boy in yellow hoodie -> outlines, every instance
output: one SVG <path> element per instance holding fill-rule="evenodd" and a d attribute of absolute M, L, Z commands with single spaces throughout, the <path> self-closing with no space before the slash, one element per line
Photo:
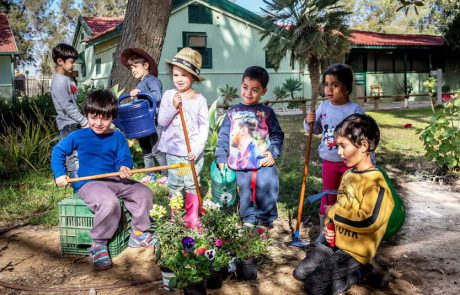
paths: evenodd
<path fill-rule="evenodd" d="M 335 135 L 338 148 L 338 154 L 351 169 L 344 173 L 338 192 L 337 203 L 327 208 L 324 232 L 327 242 L 331 247 L 321 244 L 308 254 L 295 270 L 293 274 L 296 279 L 303 281 L 305 290 L 309 295 L 318 294 L 338 294 L 348 289 L 358 281 L 369 284 L 375 287 L 383 287 L 387 285 L 389 277 L 388 270 L 374 259 L 378 247 L 386 230 L 390 216 L 394 207 L 394 202 L 389 188 L 382 174 L 374 165 L 371 160 L 371 154 L 377 146 L 380 138 L 379 128 L 376 123 L 371 117 L 361 114 L 353 114 L 344 119 L 335 129 Z"/>

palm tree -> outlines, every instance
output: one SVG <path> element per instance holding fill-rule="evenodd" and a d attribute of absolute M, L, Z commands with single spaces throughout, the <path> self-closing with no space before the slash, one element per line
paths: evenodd
<path fill-rule="evenodd" d="M 270 23 L 261 34 L 261 40 L 268 38 L 266 49 L 272 63 L 277 70 L 282 60 L 289 54 L 290 67 L 294 68 L 295 62 L 299 64 L 301 72 L 308 66 L 312 88 L 312 97 L 311 108 L 314 109 L 319 92 L 320 68 L 321 60 L 342 56 L 350 50 L 351 44 L 348 38 L 350 33 L 344 19 L 349 13 L 343 6 L 338 4 L 339 0 L 264 0 L 266 7 L 262 9 L 265 15 L 265 20 Z"/>
<path fill-rule="evenodd" d="M 291 78 L 289 78 L 283 83 L 282 87 L 290 94 L 292 100 L 294 100 L 295 99 L 294 94 L 295 92 L 300 91 L 301 91 L 302 87 L 300 80 Z"/>
<path fill-rule="evenodd" d="M 238 89 L 235 87 L 234 87 L 227 84 L 225 86 L 218 89 L 220 95 L 223 99 L 223 105 L 224 109 L 228 109 L 230 105 L 229 105 L 232 100 L 239 97 L 237 91 L 238 93 Z"/>

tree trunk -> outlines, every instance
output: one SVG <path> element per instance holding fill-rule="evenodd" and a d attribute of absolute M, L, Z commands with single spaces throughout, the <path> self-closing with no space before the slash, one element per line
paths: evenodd
<path fill-rule="evenodd" d="M 118 57 L 123 50 L 130 47 L 134 47 L 142 49 L 152 56 L 158 65 L 165 37 L 172 6 L 172 0 L 129 0 L 126 9 L 125 18 L 124 18 L 122 35 L 116 51 L 116 58 L 114 59 L 109 84 L 110 87 L 119 84 L 119 88 L 123 89 L 127 92 L 134 88 L 137 82 L 132 76 L 130 71 L 123 66 Z"/>
<path fill-rule="evenodd" d="M 310 76 L 312 91 L 311 103 L 310 108 L 312 112 L 314 112 L 316 107 L 316 102 L 319 95 L 320 73 L 320 63 L 319 59 L 315 56 L 311 56 L 308 63 L 308 68 Z M 305 110 L 307 106 L 305 104 Z"/>

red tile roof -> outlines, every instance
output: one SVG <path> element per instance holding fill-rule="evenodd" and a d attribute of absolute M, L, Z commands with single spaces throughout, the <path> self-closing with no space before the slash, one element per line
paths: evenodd
<path fill-rule="evenodd" d="M 105 34 L 115 30 L 118 25 L 122 23 L 124 18 L 122 17 L 83 17 L 84 20 L 93 32 L 92 35 L 88 38 L 83 41 L 87 41 L 86 42 L 97 38 Z"/>
<path fill-rule="evenodd" d="M 381 33 L 369 32 L 365 31 L 353 30 L 351 36 L 351 40 L 354 45 L 363 46 L 442 46 L 446 45 L 444 41 L 443 37 L 439 36 L 427 35 L 405 34 L 393 34 Z"/>
<path fill-rule="evenodd" d="M 17 53 L 18 49 L 12 32 L 8 22 L 7 16 L 4 14 L 0 14 L 0 53 Z"/>

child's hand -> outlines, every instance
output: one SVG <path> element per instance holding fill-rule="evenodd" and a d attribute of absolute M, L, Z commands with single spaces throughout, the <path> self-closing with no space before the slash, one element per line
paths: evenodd
<path fill-rule="evenodd" d="M 61 187 L 67 186 L 69 184 L 68 181 L 69 177 L 66 175 L 62 175 L 64 176 L 61 176 L 55 179 L 56 184 Z"/>
<path fill-rule="evenodd" d="M 131 97 L 135 97 L 139 94 L 140 90 L 138 89 L 134 89 L 130 91 L 130 95 Z"/>
<path fill-rule="evenodd" d="M 324 227 L 324 233 L 326 241 L 330 244 L 331 244 L 331 241 L 335 240 L 335 230 L 331 229 L 329 229 L 327 225 L 325 226 Z"/>
<path fill-rule="evenodd" d="M 217 163 L 217 165 L 221 173 L 223 173 L 223 171 L 224 167 L 225 167 L 229 168 L 228 167 L 226 163 Z"/>
<path fill-rule="evenodd" d="M 177 110 L 179 105 L 182 101 L 182 99 L 179 92 L 176 91 L 176 92 L 173 98 L 173 105 Z"/>
<path fill-rule="evenodd" d="M 275 161 L 273 157 L 271 152 L 269 151 L 267 151 L 263 153 L 264 158 L 261 160 L 261 164 L 263 167 L 272 166 L 274 165 Z"/>
<path fill-rule="evenodd" d="M 188 155 L 189 161 L 193 161 L 197 159 L 197 156 L 192 152 L 191 151 Z"/>
<path fill-rule="evenodd" d="M 120 178 L 127 178 L 131 177 L 132 173 L 131 175 L 131 169 L 125 166 L 121 166 L 119 171 L 120 173 Z"/>
<path fill-rule="evenodd" d="M 308 112 L 306 118 L 305 117 L 305 122 L 308 124 L 314 123 L 316 118 L 316 116 L 315 112 Z"/>

